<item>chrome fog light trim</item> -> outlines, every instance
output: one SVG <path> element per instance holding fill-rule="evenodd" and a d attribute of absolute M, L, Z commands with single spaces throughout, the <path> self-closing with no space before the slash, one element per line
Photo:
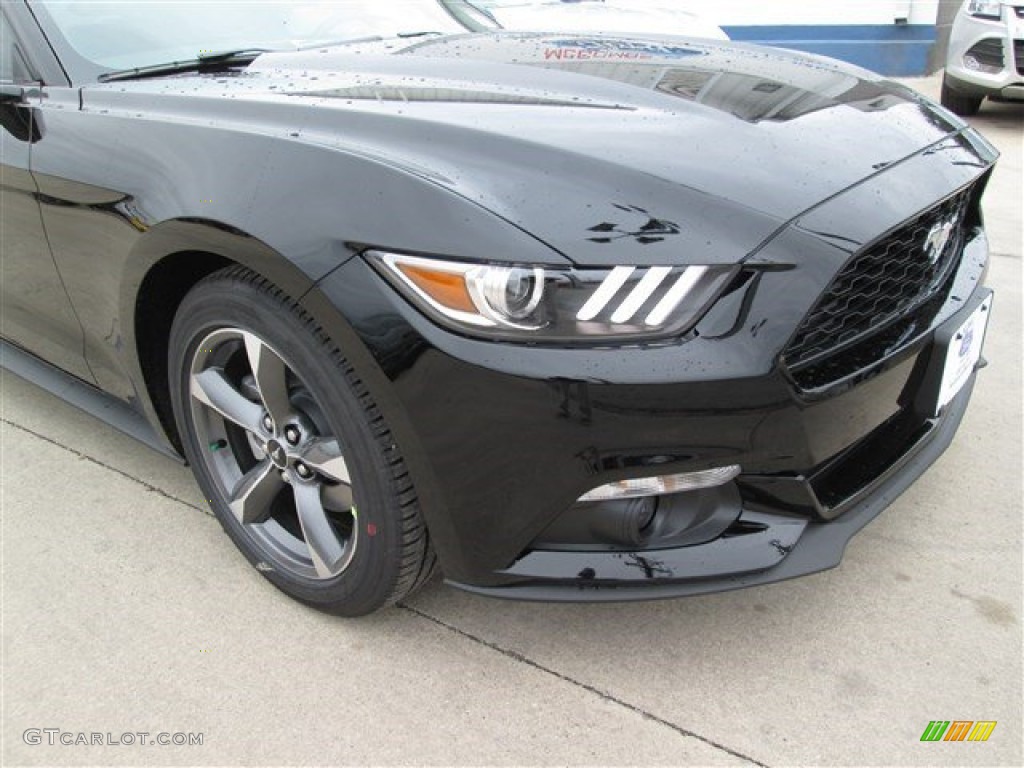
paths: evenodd
<path fill-rule="evenodd" d="M 590 502 L 664 495 L 715 487 L 723 485 L 738 476 L 742 471 L 740 465 L 730 465 L 723 467 L 688 473 L 624 480 L 597 487 L 579 498 L 578 502 Z"/>

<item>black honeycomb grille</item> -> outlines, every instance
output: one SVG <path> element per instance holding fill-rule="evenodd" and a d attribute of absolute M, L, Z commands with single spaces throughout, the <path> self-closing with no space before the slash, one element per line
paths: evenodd
<path fill-rule="evenodd" d="M 802 323 L 784 353 L 785 364 L 794 373 L 813 364 L 820 370 L 822 361 L 854 346 L 875 334 L 882 334 L 886 328 L 931 302 L 950 285 L 948 279 L 959 262 L 965 238 L 966 221 L 972 191 L 966 190 L 921 214 L 852 257 Z M 831 365 L 829 378 L 836 380 L 854 372 L 848 365 Z M 866 363 L 861 356 L 843 356 L 860 367 Z M 826 384 L 816 374 L 815 386 Z"/>

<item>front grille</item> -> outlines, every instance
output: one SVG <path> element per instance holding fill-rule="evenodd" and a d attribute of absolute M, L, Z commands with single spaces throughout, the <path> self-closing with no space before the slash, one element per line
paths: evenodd
<path fill-rule="evenodd" d="M 783 360 L 800 385 L 806 389 L 816 388 L 845 377 L 869 365 L 908 337 L 909 330 L 928 323 L 941 306 L 962 252 L 971 193 L 969 188 L 917 216 L 853 256 L 834 279 L 822 297 L 803 321 L 784 352 Z"/>
<path fill-rule="evenodd" d="M 1004 53 L 1002 39 L 998 38 L 988 38 L 980 41 L 970 48 L 964 58 L 972 56 L 984 67 L 990 68 L 996 71 L 1002 70 L 1004 66 Z"/>
<path fill-rule="evenodd" d="M 1016 64 L 1016 70 L 1019 75 L 1024 75 L 1024 40 L 1018 39 L 1013 41 L 1014 52 L 1014 56 Z"/>

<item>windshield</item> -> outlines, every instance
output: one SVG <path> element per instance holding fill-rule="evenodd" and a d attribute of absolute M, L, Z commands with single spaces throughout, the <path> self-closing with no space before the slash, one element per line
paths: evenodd
<path fill-rule="evenodd" d="M 497 9 L 520 6 L 526 6 L 548 4 L 563 2 L 583 2 L 588 0 L 469 0 L 475 5 L 485 9 Z M 599 2 L 603 2 L 603 0 L 595 0 Z"/>
<path fill-rule="evenodd" d="M 315 2 L 168 0 L 44 0 L 33 5 L 44 6 L 58 31 L 79 56 L 100 68 L 117 69 L 144 67 L 237 49 L 282 50 L 368 38 L 383 38 L 430 33 L 450 34 L 467 32 L 437 0 L 338 0 Z"/>

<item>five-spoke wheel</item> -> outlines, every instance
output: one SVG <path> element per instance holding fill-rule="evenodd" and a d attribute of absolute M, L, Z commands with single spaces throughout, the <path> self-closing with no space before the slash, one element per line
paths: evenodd
<path fill-rule="evenodd" d="M 351 560 L 358 541 L 357 512 L 353 502 L 352 480 L 337 437 L 331 433 L 322 411 L 304 383 L 271 346 L 250 332 L 228 327 L 212 332 L 199 343 L 192 362 L 189 382 L 193 417 L 200 441 L 208 447 L 203 457 L 237 521 L 297 573 L 315 578 L 333 578 L 342 572 Z"/>
<path fill-rule="evenodd" d="M 242 268 L 231 268 L 204 279 L 185 297 L 171 331 L 170 378 L 173 402 L 185 453 L 225 530 L 260 572 L 285 592 L 318 608 L 348 615 L 364 614 L 403 597 L 424 582 L 433 571 L 434 557 L 412 485 L 397 445 L 372 398 L 339 351 L 298 306 L 270 284 Z"/>

